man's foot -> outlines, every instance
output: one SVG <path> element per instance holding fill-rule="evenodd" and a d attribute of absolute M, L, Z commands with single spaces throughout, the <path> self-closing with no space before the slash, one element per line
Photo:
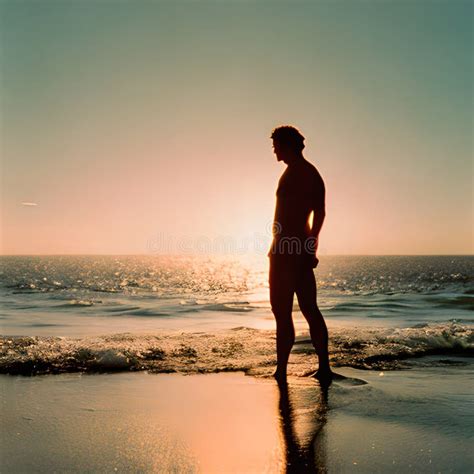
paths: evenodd
<path fill-rule="evenodd" d="M 278 369 L 277 368 L 273 374 L 272 374 L 275 379 L 280 382 L 281 381 L 286 381 L 287 379 L 287 375 L 286 371 Z"/>
<path fill-rule="evenodd" d="M 332 382 L 333 378 L 335 377 L 335 373 L 331 371 L 332 370 L 328 367 L 329 368 L 319 368 L 317 371 L 310 375 L 312 377 L 316 378 L 319 382 L 321 386 L 329 386 Z"/>

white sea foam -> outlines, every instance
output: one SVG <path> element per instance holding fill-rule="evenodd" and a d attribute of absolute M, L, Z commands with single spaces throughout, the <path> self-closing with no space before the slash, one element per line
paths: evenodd
<path fill-rule="evenodd" d="M 270 375 L 275 363 L 275 331 L 238 327 L 231 330 L 223 330 L 212 332 L 185 332 L 171 331 L 154 334 L 139 335 L 127 333 L 82 338 L 50 337 L 14 337 L 2 336 L 0 340 L 0 373 L 21 374 L 34 374 L 84 371 L 147 370 L 158 372 L 178 372 L 187 373 L 243 370 L 250 374 Z M 450 323 L 411 328 L 362 328 L 356 329 L 338 328 L 331 331 L 330 346 L 331 359 L 334 366 L 347 366 L 366 369 L 386 370 L 407 367 L 418 358 L 429 355 L 472 355 L 474 346 L 473 327 Z M 305 375 L 315 368 L 316 357 L 308 336 L 299 336 L 296 341 L 290 360 L 289 372 L 297 375 Z"/>

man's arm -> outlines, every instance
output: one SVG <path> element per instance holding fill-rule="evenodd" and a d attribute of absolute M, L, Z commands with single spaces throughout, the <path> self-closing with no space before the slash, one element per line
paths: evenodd
<path fill-rule="evenodd" d="M 313 262 L 313 268 L 315 268 L 319 262 L 316 256 L 319 242 L 319 235 L 325 219 L 326 214 L 325 211 L 325 188 L 323 180 L 319 179 L 315 187 L 314 196 L 312 207 L 313 213 L 313 220 L 310 232 L 310 237 L 312 249 L 308 249 L 312 252 Z"/>
<path fill-rule="evenodd" d="M 310 233 L 310 236 L 314 238 L 315 240 L 315 248 L 314 250 L 316 254 L 316 252 L 318 245 L 319 234 L 321 230 L 325 217 L 325 210 L 324 208 L 320 208 L 318 209 L 314 209 L 313 212 L 313 221 Z"/>

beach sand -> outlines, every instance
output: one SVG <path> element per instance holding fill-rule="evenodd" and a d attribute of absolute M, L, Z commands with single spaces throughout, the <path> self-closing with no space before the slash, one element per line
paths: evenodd
<path fill-rule="evenodd" d="M 349 381 L 334 382 L 326 395 L 315 380 L 305 377 L 290 377 L 287 391 L 272 379 L 247 376 L 240 372 L 192 375 L 129 372 L 105 374 L 76 373 L 27 377 L 1 375 L 2 392 L 1 472 L 204 472 L 208 473 L 323 472 L 471 472 L 474 465 L 469 436 L 472 432 L 472 368 L 460 362 L 457 366 L 379 372 L 342 368 L 337 372 L 368 382 L 356 386 Z"/>

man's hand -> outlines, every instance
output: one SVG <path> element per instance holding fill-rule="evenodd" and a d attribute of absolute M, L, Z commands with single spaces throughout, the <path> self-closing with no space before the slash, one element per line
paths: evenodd
<path fill-rule="evenodd" d="M 305 241 L 304 247 L 304 251 L 307 253 L 307 257 L 311 266 L 311 268 L 316 268 L 320 260 L 316 257 L 316 253 L 318 245 L 318 238 L 313 236 L 309 236 Z"/>

